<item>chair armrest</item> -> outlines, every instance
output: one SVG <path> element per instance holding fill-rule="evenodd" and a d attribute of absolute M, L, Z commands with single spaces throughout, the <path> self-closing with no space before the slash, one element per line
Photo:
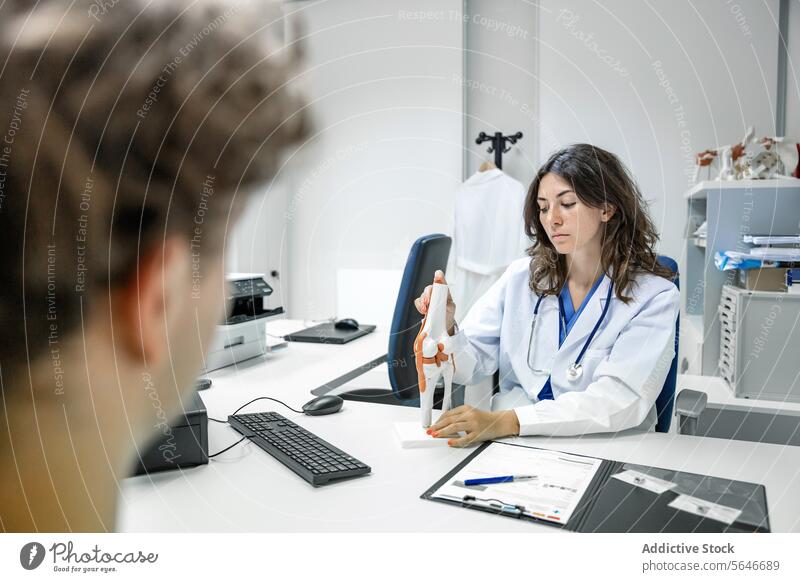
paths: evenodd
<path fill-rule="evenodd" d="M 697 432 L 698 419 L 707 406 L 708 400 L 707 394 L 703 392 L 687 389 L 685 389 L 678 393 L 675 402 L 675 410 L 679 420 L 679 433 L 687 435 L 696 436 Z"/>
<path fill-rule="evenodd" d="M 323 385 L 311 390 L 312 395 L 317 396 L 324 395 L 341 386 L 387 361 L 387 355 L 385 354 L 365 364 L 360 366 L 341 376 L 330 381 Z"/>
<path fill-rule="evenodd" d="M 708 398 L 706 393 L 688 389 L 684 389 L 677 395 L 675 404 L 676 412 L 679 416 L 694 418 L 699 418 L 700 414 L 704 411 L 707 405 Z"/>

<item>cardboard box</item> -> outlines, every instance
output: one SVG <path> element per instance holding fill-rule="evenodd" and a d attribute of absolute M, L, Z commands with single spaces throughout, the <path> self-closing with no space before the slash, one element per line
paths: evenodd
<path fill-rule="evenodd" d="M 756 291 L 770 291 L 787 292 L 786 277 L 787 268 L 769 267 L 766 268 L 750 269 L 738 270 L 737 281 L 738 286 L 747 290 Z"/>

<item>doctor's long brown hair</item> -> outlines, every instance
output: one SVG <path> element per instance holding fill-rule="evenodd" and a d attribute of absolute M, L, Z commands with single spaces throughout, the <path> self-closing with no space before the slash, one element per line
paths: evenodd
<path fill-rule="evenodd" d="M 530 289 L 537 294 L 554 295 L 559 293 L 567 281 L 567 267 L 565 257 L 557 252 L 542 225 L 536 200 L 542 178 L 549 173 L 555 174 L 571 184 L 577 196 L 583 204 L 596 208 L 608 203 L 616 209 L 609 221 L 603 223 L 601 262 L 602 270 L 612 277 L 616 296 L 627 304 L 632 298 L 625 295 L 630 289 L 634 273 L 645 271 L 673 280 L 672 270 L 658 264 L 654 248 L 659 238 L 646 209 L 645 202 L 638 187 L 629 172 L 616 156 L 600 148 L 587 144 L 574 144 L 554 153 L 539 170 L 528 191 L 524 209 L 525 232 L 536 241 L 527 251 L 531 258 Z"/>

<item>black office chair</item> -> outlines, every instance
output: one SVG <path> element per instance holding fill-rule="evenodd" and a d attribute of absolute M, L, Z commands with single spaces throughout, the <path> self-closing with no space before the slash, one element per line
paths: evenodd
<path fill-rule="evenodd" d="M 374 388 L 362 388 L 338 394 L 343 398 L 349 400 L 416 407 L 420 405 L 418 382 L 413 346 L 414 341 L 420 329 L 422 318 L 414 304 L 414 299 L 420 296 L 426 286 L 432 284 L 436 270 L 445 271 L 451 246 L 451 238 L 442 234 L 432 234 L 421 237 L 413 244 L 407 260 L 393 316 L 386 359 L 391 390 Z M 463 388 L 454 384 L 452 397 L 454 406 L 463 403 Z M 440 387 L 434 393 L 434 408 L 440 408 L 444 390 Z"/>
<path fill-rule="evenodd" d="M 676 321 L 674 344 L 674 350 L 675 354 L 663 386 L 656 401 L 657 419 L 655 431 L 665 433 L 669 432 L 674 409 L 678 363 L 680 328 L 680 316 Z M 678 289 L 680 289 L 679 271 L 677 262 L 673 259 L 665 255 L 660 255 L 656 258 L 660 264 L 670 269 L 674 275 L 673 282 Z"/>

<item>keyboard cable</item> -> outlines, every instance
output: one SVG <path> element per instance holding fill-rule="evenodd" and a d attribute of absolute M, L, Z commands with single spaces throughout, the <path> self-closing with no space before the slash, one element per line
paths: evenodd
<path fill-rule="evenodd" d="M 296 410 L 283 402 L 274 398 L 268 397 L 258 397 L 244 404 L 234 411 L 231 416 L 235 415 L 244 408 L 249 405 L 260 400 L 270 400 L 276 402 L 297 413 L 303 413 L 303 410 Z M 209 459 L 213 458 L 229 450 L 249 438 L 246 435 L 233 444 L 218 452 L 208 456 Z M 228 422 L 219 419 L 208 417 L 208 420 L 223 424 L 228 424 Z"/>

